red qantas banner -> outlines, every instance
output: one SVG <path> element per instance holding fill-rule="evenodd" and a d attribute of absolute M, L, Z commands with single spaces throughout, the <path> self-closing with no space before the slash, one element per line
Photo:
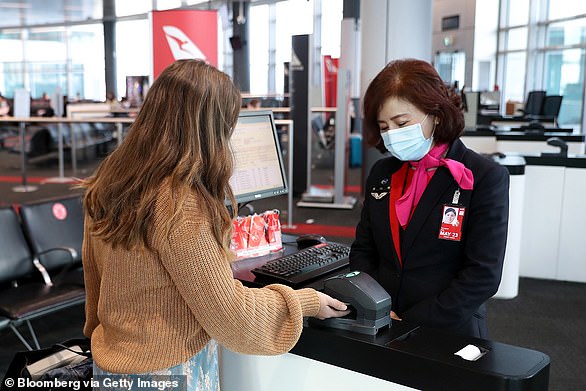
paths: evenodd
<path fill-rule="evenodd" d="M 153 75 L 155 79 L 169 64 L 176 60 L 183 59 L 202 59 L 217 67 L 218 57 L 218 40 L 217 11 L 183 10 L 169 10 L 165 11 L 152 11 L 153 57 Z"/>

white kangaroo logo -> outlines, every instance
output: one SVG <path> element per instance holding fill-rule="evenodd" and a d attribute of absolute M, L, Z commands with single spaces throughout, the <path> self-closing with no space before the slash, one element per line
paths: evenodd
<path fill-rule="evenodd" d="M 175 60 L 186 59 L 201 59 L 206 60 L 206 56 L 204 54 L 189 38 L 182 30 L 174 26 L 163 26 L 163 30 L 166 36 L 166 38 Z"/>

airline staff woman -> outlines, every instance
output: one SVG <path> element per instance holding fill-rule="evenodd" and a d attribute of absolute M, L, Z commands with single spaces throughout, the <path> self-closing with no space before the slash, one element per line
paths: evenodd
<path fill-rule="evenodd" d="M 382 151 L 388 150 L 392 156 L 376 161 L 366 182 L 364 204 L 350 256 L 351 268 L 371 274 L 391 294 L 393 301 L 391 317 L 416 324 L 443 329 L 455 334 L 487 338 L 485 301 L 497 292 L 501 277 L 507 236 L 509 176 L 505 168 L 467 148 L 459 139 L 464 129 L 464 118 L 460 109 L 461 97 L 452 93 L 429 63 L 412 59 L 392 61 L 372 80 L 364 96 L 364 133 L 366 142 Z M 454 213 L 453 222 L 447 223 L 443 217 Z"/>

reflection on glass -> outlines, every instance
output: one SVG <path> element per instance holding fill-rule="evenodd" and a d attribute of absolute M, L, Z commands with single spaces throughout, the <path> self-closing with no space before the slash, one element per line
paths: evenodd
<path fill-rule="evenodd" d="M 579 19 L 550 24 L 547 30 L 546 46 L 553 46 L 574 45 L 586 43 L 586 18 L 581 18 Z"/>
<path fill-rule="evenodd" d="M 584 71 L 583 67 L 585 56 L 585 49 L 566 49 L 568 50 L 553 51 L 547 52 L 545 58 L 545 78 L 544 83 L 548 95 L 562 95 L 563 99 L 558 121 L 559 125 L 575 126 L 581 123 L 583 91 L 584 91 Z"/>

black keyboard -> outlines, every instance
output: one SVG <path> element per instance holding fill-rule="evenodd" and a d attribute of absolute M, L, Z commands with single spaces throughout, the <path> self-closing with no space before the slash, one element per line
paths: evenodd
<path fill-rule="evenodd" d="M 261 279 L 281 283 L 288 285 L 297 285 L 348 265 L 349 259 L 350 247 L 338 244 L 330 243 L 324 243 L 304 249 L 292 254 L 270 261 L 263 265 L 252 270 L 255 275 Z"/>

